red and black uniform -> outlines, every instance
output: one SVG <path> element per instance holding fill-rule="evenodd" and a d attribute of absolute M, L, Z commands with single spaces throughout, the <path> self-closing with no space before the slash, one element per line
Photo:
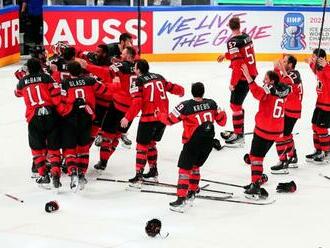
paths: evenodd
<path fill-rule="evenodd" d="M 98 58 L 95 52 L 85 51 L 78 51 L 76 58 L 77 57 L 86 60 L 87 62 L 88 63 L 99 66 L 107 66 L 111 65 L 111 62 L 109 57 L 107 58 Z"/>
<path fill-rule="evenodd" d="M 155 110 L 157 109 L 162 113 L 168 113 L 168 103 L 167 92 L 177 95 L 182 96 L 184 95 L 184 88 L 176 84 L 166 81 L 161 75 L 153 73 L 149 73 L 139 76 L 136 81 L 132 81 L 130 88 L 130 92 L 133 99 L 129 109 L 126 113 L 125 116 L 128 121 L 132 122 L 136 115 L 141 111 L 141 115 L 138 128 L 136 142 L 137 142 L 136 169 L 137 173 L 143 171 L 147 161 L 147 159 L 150 167 L 156 166 L 157 160 L 157 154 L 156 141 L 160 141 L 165 130 L 165 125 L 158 121 L 154 114 Z"/>
<path fill-rule="evenodd" d="M 234 133 L 239 134 L 244 134 L 244 109 L 241 107 L 248 93 L 249 89 L 247 81 L 241 70 L 241 66 L 244 64 L 247 64 L 250 75 L 254 78 L 258 75 L 256 64 L 254 49 L 253 43 L 250 36 L 245 33 L 240 34 L 242 35 L 235 36 L 230 39 L 227 43 L 227 47 L 228 51 L 225 55 L 226 59 L 231 60 L 230 67 L 232 70 L 232 74 L 230 84 L 234 89 L 231 93 L 230 106 L 233 112 L 232 120 L 233 120 Z"/>
<path fill-rule="evenodd" d="M 29 145 L 32 151 L 33 161 L 37 168 L 40 176 L 44 176 L 46 172 L 46 155 L 48 155 L 48 160 L 52 166 L 51 170 L 52 174 L 60 175 L 60 171 L 59 167 L 60 163 L 60 145 L 58 125 L 58 115 L 56 111 L 57 106 L 60 110 L 61 96 L 61 90 L 59 85 L 48 75 L 44 73 L 40 73 L 36 74 L 31 74 L 24 77 L 18 83 L 15 93 L 16 97 L 23 97 L 26 105 L 26 117 L 28 124 Z"/>
<path fill-rule="evenodd" d="M 65 129 L 63 129 L 63 141 L 64 155 L 68 169 L 69 174 L 71 174 L 72 169 L 78 167 L 81 172 L 85 174 L 89 161 L 89 149 L 92 121 L 94 115 L 96 95 L 111 95 L 110 90 L 104 85 L 93 78 L 81 76 L 82 77 L 73 77 L 70 79 L 66 79 L 62 81 L 62 90 L 66 92 L 66 96 L 62 100 L 65 107 L 61 114 L 64 116 L 64 123 Z"/>
<path fill-rule="evenodd" d="M 227 118 L 225 112 L 218 110 L 216 102 L 211 99 L 204 99 L 201 101 L 196 101 L 192 99 L 183 102 L 176 106 L 174 110 L 169 114 L 164 113 L 159 115 L 159 118 L 161 122 L 167 125 L 172 125 L 181 121 L 183 122 L 183 128 L 182 143 L 184 144 L 178 161 L 179 173 L 177 192 L 178 197 L 186 197 L 189 190 L 195 192 L 198 188 L 200 177 L 200 168 L 206 161 L 213 147 L 213 139 L 215 134 L 213 122 L 216 121 L 221 126 L 225 126 Z"/>
<path fill-rule="evenodd" d="M 53 77 L 55 81 L 60 82 L 65 79 L 70 77 L 70 74 L 67 69 L 68 63 L 69 62 L 63 59 L 63 58 L 59 56 L 55 56 L 54 58 L 49 60 L 49 64 L 53 64 L 56 65 L 57 69 L 57 71 L 55 71 L 51 72 L 51 76 Z"/>
<path fill-rule="evenodd" d="M 330 128 L 330 65 L 329 63 L 323 68 L 318 69 L 320 70 L 315 70 L 315 64 L 312 63 L 310 66 L 313 71 L 316 75 L 318 80 L 316 89 L 317 93 L 317 98 L 316 107 L 313 114 L 312 121 L 313 132 L 314 132 L 313 136 L 314 146 L 316 150 L 320 151 L 324 151 L 326 152 L 330 150 L 330 137 L 328 133 L 328 128 Z"/>
<path fill-rule="evenodd" d="M 109 108 L 113 103 L 112 101 L 113 99 L 111 96 L 110 98 L 107 96 L 97 95 L 96 97 L 95 118 L 93 121 L 92 129 L 91 134 L 91 143 L 93 142 L 99 132 L 102 125 L 105 117 Z M 109 87 L 111 87 L 114 74 L 111 74 L 110 71 L 109 67 L 93 65 L 94 64 L 88 64 L 86 68 L 86 70 L 90 72 L 94 75 L 101 79 L 102 83 L 103 83 Z"/>
<path fill-rule="evenodd" d="M 288 71 L 286 76 L 282 76 L 279 70 L 275 67 L 275 71 L 279 74 L 280 82 L 289 85 L 291 88 L 291 93 L 287 97 L 285 102 L 284 111 L 284 127 L 283 136 L 279 137 L 276 141 L 276 147 L 279 158 L 281 161 L 285 161 L 289 158 L 295 157 L 295 146 L 292 133 L 294 127 L 296 122 L 301 116 L 302 103 L 303 93 L 303 87 L 301 78 L 300 73 L 296 70 L 292 70 Z"/>
<path fill-rule="evenodd" d="M 100 152 L 100 160 L 107 161 L 114 152 L 115 151 L 122 133 L 126 133 L 132 123 L 130 123 L 127 128 L 123 128 L 119 125 L 121 120 L 125 115 L 132 103 L 132 98 L 130 94 L 130 85 L 137 77 L 134 72 L 134 63 L 126 61 L 122 61 L 114 64 L 109 67 L 109 73 L 112 74 L 112 77 L 119 76 L 120 84 L 121 88 L 113 92 L 113 104 L 111 104 L 103 121 L 102 129 L 102 142 Z"/>
<path fill-rule="evenodd" d="M 290 92 L 290 88 L 283 85 L 280 89 L 280 84 L 272 85 L 266 85 L 263 87 L 258 86 L 255 82 L 249 84 L 250 91 L 256 99 L 259 100 L 259 109 L 255 117 L 255 128 L 249 156 L 251 161 L 251 171 L 252 183 L 258 182 L 261 178 L 263 171 L 263 159 L 271 147 L 275 140 L 276 140 L 283 134 L 284 124 L 285 98 Z"/>

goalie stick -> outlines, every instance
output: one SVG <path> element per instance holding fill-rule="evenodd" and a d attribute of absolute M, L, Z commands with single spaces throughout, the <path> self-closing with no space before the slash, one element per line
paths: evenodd
<path fill-rule="evenodd" d="M 273 204 L 276 200 L 274 199 L 270 201 L 250 202 L 252 201 L 239 200 L 231 199 L 230 200 L 231 196 L 226 196 L 222 197 L 206 195 L 196 195 L 196 198 L 200 199 L 217 201 L 221 201 L 234 203 L 238 203 L 252 205 L 268 205 Z M 140 192 L 145 193 L 161 194 L 173 196 L 176 196 L 176 193 L 170 192 L 159 191 L 147 190 L 140 190 Z"/>

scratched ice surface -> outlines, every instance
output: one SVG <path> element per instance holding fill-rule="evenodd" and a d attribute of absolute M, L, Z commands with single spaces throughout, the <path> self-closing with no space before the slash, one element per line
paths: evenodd
<path fill-rule="evenodd" d="M 69 177 L 63 176 L 62 193 L 58 194 L 40 189 L 30 177 L 31 157 L 27 140 L 27 125 L 24 119 L 24 105 L 22 100 L 14 97 L 13 90 L 17 82 L 12 75 L 18 65 L 1 68 L 0 101 L 0 140 L 1 144 L 0 169 L 0 246 L 4 248 L 23 247 L 46 247 L 50 248 L 67 247 L 73 248 L 138 247 L 225 247 L 244 248 L 248 247 L 263 248 L 293 247 L 306 248 L 330 247 L 329 229 L 330 181 L 317 176 L 319 172 L 330 174 L 328 166 L 307 165 L 303 161 L 304 155 L 313 151 L 311 126 L 310 121 L 315 101 L 315 78 L 305 64 L 299 64 L 298 69 L 302 74 L 305 90 L 302 119 L 298 121 L 294 132 L 300 132 L 295 138 L 299 159 L 302 163 L 298 169 L 290 171 L 290 175 L 278 176 L 270 174 L 270 166 L 278 161 L 274 146 L 265 159 L 265 171 L 269 177 L 269 182 L 264 186 L 277 200 L 275 204 L 267 206 L 255 206 L 200 200 L 195 200 L 195 206 L 189 209 L 183 214 L 171 212 L 167 204 L 175 198 L 168 196 L 125 191 L 127 185 L 96 181 L 93 166 L 98 161 L 98 151 L 94 146 L 91 151 L 90 169 L 88 173 L 89 182 L 84 191 L 77 194 L 71 193 L 69 189 Z M 228 82 L 230 74 L 227 63 L 182 63 L 151 63 L 151 70 L 161 74 L 171 81 L 183 84 L 187 90 L 185 98 L 170 97 L 171 108 L 181 100 L 190 98 L 190 86 L 192 82 L 200 81 L 206 84 L 206 97 L 214 98 L 230 115 Z M 243 163 L 242 157 L 250 148 L 251 136 L 247 136 L 245 148 L 213 151 L 202 170 L 202 177 L 239 184 L 249 184 L 250 168 Z M 167 128 L 162 141 L 159 145 L 159 178 L 161 182 L 177 183 L 177 160 L 181 147 L 180 138 L 182 130 L 181 124 Z M 134 176 L 135 149 L 129 150 L 120 147 L 109 162 L 109 166 L 102 176 L 110 178 L 127 179 Z M 153 239 L 146 236 L 144 230 L 146 221 L 155 217 L 163 222 L 163 233 L 170 232 L 168 239 L 157 238 Z M 258 102 L 249 94 L 244 105 L 246 112 L 246 131 L 252 131 L 254 124 L 254 118 Z M 278 182 L 287 182 L 292 180 L 296 182 L 298 189 L 295 194 L 277 194 L 275 189 Z M 44 211 L 45 202 L 56 199 L 61 207 L 59 211 L 49 214 Z M 242 190 L 213 184 L 208 188 L 235 192 L 237 198 L 241 198 Z M 260 74 L 257 80 L 261 84 L 263 73 L 272 67 L 272 63 L 257 63 Z M 130 138 L 134 140 L 136 135 L 137 120 L 129 131 Z M 4 193 L 12 194 L 24 200 L 23 204 L 6 197 Z M 232 129 L 229 121 L 225 129 Z M 217 137 L 221 129 L 217 127 Z"/>

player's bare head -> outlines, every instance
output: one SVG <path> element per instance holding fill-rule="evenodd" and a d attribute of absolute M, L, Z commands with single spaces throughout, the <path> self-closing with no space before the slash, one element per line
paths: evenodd
<path fill-rule="evenodd" d="M 278 74 L 274 71 L 267 71 L 265 75 L 264 82 L 266 84 L 277 84 L 279 82 L 279 78 Z"/>
<path fill-rule="evenodd" d="M 75 57 L 76 53 L 75 48 L 71 46 L 72 47 L 66 47 L 63 52 L 63 58 L 67 61 L 73 60 Z"/>
<path fill-rule="evenodd" d="M 98 58 L 104 57 L 104 58 L 108 56 L 109 53 L 108 46 L 104 44 L 99 44 L 96 49 L 95 53 Z"/>
<path fill-rule="evenodd" d="M 128 46 L 132 46 L 132 35 L 128 33 L 122 33 L 119 38 L 119 42 L 121 46 L 122 44 L 123 48 L 126 48 Z"/>
<path fill-rule="evenodd" d="M 123 60 L 126 60 L 133 61 L 136 55 L 136 53 L 135 49 L 129 46 L 130 47 L 126 47 L 123 51 L 121 56 Z"/>
<path fill-rule="evenodd" d="M 297 58 L 292 55 L 288 54 L 284 56 L 283 61 L 284 66 L 286 70 L 290 70 L 295 69 L 297 62 Z"/>
<path fill-rule="evenodd" d="M 320 48 L 316 48 L 318 49 L 314 49 L 313 54 L 313 55 L 317 56 L 321 58 L 325 58 L 326 60 L 327 55 L 325 50 Z"/>
<path fill-rule="evenodd" d="M 193 97 L 197 98 L 198 96 L 199 98 L 203 97 L 205 90 L 203 83 L 199 82 L 195 82 L 197 83 L 193 83 L 191 88 L 191 92 L 193 96 Z"/>
<path fill-rule="evenodd" d="M 239 17 L 232 17 L 229 21 L 229 26 L 232 31 L 236 30 L 240 30 L 240 21 Z"/>
<path fill-rule="evenodd" d="M 67 68 L 69 72 L 72 76 L 78 77 L 82 72 L 82 68 L 79 62 L 75 61 L 71 61 L 73 62 L 69 62 Z"/>
<path fill-rule="evenodd" d="M 136 74 L 141 75 L 143 75 L 149 72 L 149 67 L 150 69 L 148 62 L 144 59 L 139 59 L 141 60 L 137 60 L 135 64 L 135 70 Z"/>
<path fill-rule="evenodd" d="M 35 74 L 41 72 L 42 67 L 41 64 L 40 60 L 36 58 L 32 58 L 27 61 L 27 67 L 30 74 Z"/>

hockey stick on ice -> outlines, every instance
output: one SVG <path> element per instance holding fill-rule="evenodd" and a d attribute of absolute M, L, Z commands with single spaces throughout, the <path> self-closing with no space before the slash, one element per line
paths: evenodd
<path fill-rule="evenodd" d="M 275 199 L 268 201 L 257 202 L 253 202 L 242 200 L 229 199 L 232 197 L 228 196 L 220 197 L 215 196 L 203 195 L 196 195 L 196 198 L 207 200 L 220 201 L 226 202 L 237 203 L 253 205 L 269 205 L 275 202 L 276 201 Z M 176 193 L 170 192 L 157 191 L 147 190 L 140 190 L 140 192 L 145 193 L 161 194 L 173 196 L 176 196 Z"/>
<path fill-rule="evenodd" d="M 6 196 L 14 200 L 19 202 L 23 203 L 25 202 L 21 199 L 9 194 L 3 194 Z"/>
<path fill-rule="evenodd" d="M 235 184 L 228 183 L 224 182 L 211 180 L 207 179 L 201 179 L 201 181 L 209 182 L 217 184 L 225 185 L 230 186 L 241 188 L 244 188 L 244 186 Z"/>

